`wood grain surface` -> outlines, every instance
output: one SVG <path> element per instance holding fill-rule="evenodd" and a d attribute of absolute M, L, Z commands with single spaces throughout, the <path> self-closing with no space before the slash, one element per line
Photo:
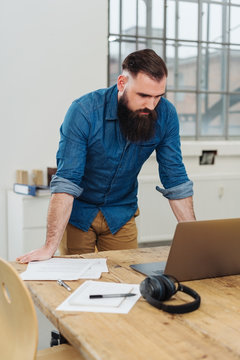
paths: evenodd
<path fill-rule="evenodd" d="M 199 309 L 189 314 L 173 315 L 166 313 L 151 306 L 141 297 L 128 314 L 112 314 L 81 312 L 62 312 L 56 311 L 56 307 L 65 300 L 69 293 L 54 281 L 30 281 L 26 282 L 35 303 L 46 316 L 78 351 L 87 359 L 116 360 L 155 360 L 182 359 L 186 360 L 205 359 L 227 360 L 240 359 L 240 275 L 231 276 L 185 282 L 184 284 L 196 290 L 201 295 L 201 305 Z M 142 248 L 135 250 L 111 251 L 82 255 L 85 258 L 106 258 L 110 273 L 104 273 L 99 281 L 109 281 L 139 284 L 145 276 L 132 270 L 129 265 L 134 263 L 166 260 L 170 247 L 153 247 L 151 248 Z M 193 299 L 184 294 L 179 292 L 166 303 L 173 304 L 180 304 Z M 66 282 L 75 290 L 84 280 Z M 26 265 L 13 263 L 14 267 L 20 272 L 26 269 Z"/>

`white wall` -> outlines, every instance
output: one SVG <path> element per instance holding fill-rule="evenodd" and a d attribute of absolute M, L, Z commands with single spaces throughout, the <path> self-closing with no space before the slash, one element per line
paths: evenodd
<path fill-rule="evenodd" d="M 37 168 L 45 171 L 48 166 L 55 166 L 55 157 L 59 136 L 59 127 L 72 100 L 87 92 L 107 85 L 107 0 L 0 0 L 0 126 L 0 162 L 1 166 L 0 189 L 0 256 L 7 257 L 7 204 L 6 199 L 7 189 L 11 188 L 15 180 L 15 169 L 26 169 L 30 173 L 32 169 Z M 195 182 L 195 194 L 194 198 L 196 214 L 198 219 L 229 217 L 240 217 L 240 163 L 239 142 L 185 142 L 182 147 L 185 162 L 189 175 Z M 165 199 L 154 189 L 159 182 L 155 157 L 152 156 L 142 170 L 139 180 L 140 185 L 139 200 L 141 215 L 138 220 L 140 242 L 166 240 L 171 239 L 176 225 L 176 221 Z M 199 158 L 202 150 L 218 150 L 215 165 L 199 165 Z"/>
<path fill-rule="evenodd" d="M 66 112 L 72 101 L 87 92 L 107 85 L 107 0 L 0 0 L 0 104 L 0 162 L 1 166 L 0 187 L 0 256 L 6 257 L 7 251 L 7 240 L 6 197 L 7 189 L 11 188 L 15 180 L 15 169 L 23 169 L 28 170 L 30 175 L 32 169 L 42 169 L 46 174 L 46 167 L 55 167 L 55 158 L 59 137 L 59 128 Z"/>
<path fill-rule="evenodd" d="M 196 216 L 198 220 L 204 220 L 240 217 L 240 141 L 201 141 L 197 142 L 187 141 L 182 141 L 182 148 L 183 158 L 189 177 L 194 183 L 194 205 Z M 140 217 L 138 218 L 139 240 L 140 243 L 146 243 L 172 240 L 177 222 L 171 210 L 167 200 L 159 193 L 155 190 L 155 186 L 159 184 L 159 180 L 155 154 L 153 154 L 144 166 L 139 177 L 139 197 Z M 199 158 L 203 150 L 216 150 L 217 154 L 214 165 L 199 165 Z"/>

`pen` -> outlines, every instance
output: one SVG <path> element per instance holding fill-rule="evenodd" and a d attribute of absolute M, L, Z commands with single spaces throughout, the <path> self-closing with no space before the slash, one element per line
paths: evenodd
<path fill-rule="evenodd" d="M 90 300 L 91 299 L 104 298 L 109 298 L 124 297 L 129 297 L 137 295 L 133 293 L 123 293 L 121 294 L 103 294 L 93 295 L 89 295 Z"/>
<path fill-rule="evenodd" d="M 59 279 L 58 278 L 57 283 L 61 286 L 63 286 L 66 290 L 71 291 L 71 289 L 63 280 Z"/>

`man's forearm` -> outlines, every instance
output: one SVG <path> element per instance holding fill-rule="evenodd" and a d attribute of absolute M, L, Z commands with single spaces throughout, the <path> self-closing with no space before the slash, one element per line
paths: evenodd
<path fill-rule="evenodd" d="M 52 195 L 51 200 L 49 206 L 47 224 L 47 233 L 45 246 L 50 249 L 55 253 L 59 245 L 70 216 L 72 210 L 73 200 L 73 196 L 65 193 L 57 193 Z"/>
<path fill-rule="evenodd" d="M 196 220 L 194 212 L 192 195 L 191 197 L 175 200 L 169 200 L 170 205 L 174 214 L 178 221 L 179 222 L 187 221 Z"/>
<path fill-rule="evenodd" d="M 61 240 L 66 226 L 70 216 L 72 208 L 73 202 L 73 196 L 65 193 L 58 193 L 52 195 L 49 206 L 48 215 L 47 236 L 45 244 L 40 248 L 31 251 L 23 255 L 19 256 L 16 260 L 22 263 L 27 263 L 31 261 L 46 260 L 52 257 L 56 251 Z"/>

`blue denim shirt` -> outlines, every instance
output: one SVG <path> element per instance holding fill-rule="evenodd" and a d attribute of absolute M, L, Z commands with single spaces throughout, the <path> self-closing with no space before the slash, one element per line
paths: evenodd
<path fill-rule="evenodd" d="M 117 114 L 118 94 L 117 85 L 106 89 L 101 89 L 83 96 L 72 103 L 66 115 L 60 130 L 60 141 L 57 156 L 57 172 L 51 182 L 51 193 L 68 193 L 75 197 L 69 222 L 84 231 L 88 230 L 99 210 L 103 213 L 111 232 L 115 233 L 133 216 L 137 209 L 137 198 L 138 184 L 137 177 L 143 164 L 155 149 L 156 157 L 159 166 L 159 175 L 164 188 L 156 187 L 164 196 L 170 199 L 179 199 L 193 195 L 192 183 L 187 176 L 182 160 L 180 147 L 179 126 L 178 118 L 174 107 L 166 98 L 161 99 L 156 109 L 158 116 L 155 137 L 148 141 L 139 143 L 131 143 L 124 138 L 120 130 Z"/>

